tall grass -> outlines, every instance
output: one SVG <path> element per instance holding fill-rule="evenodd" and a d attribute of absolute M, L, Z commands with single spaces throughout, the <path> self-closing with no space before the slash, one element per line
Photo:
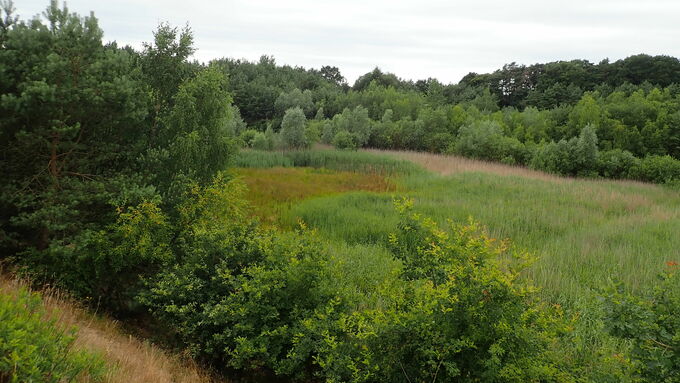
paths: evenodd
<path fill-rule="evenodd" d="M 246 197 L 253 207 L 254 212 L 265 224 L 275 224 L 280 216 L 288 209 L 296 203 L 302 200 L 321 196 L 360 190 L 376 192 L 386 192 L 395 190 L 395 185 L 386 178 L 377 174 L 329 170 L 325 169 L 276 167 L 271 169 L 257 168 L 236 168 L 234 172 L 243 179 L 249 190 Z"/>
<path fill-rule="evenodd" d="M 527 273 L 547 295 L 562 300 L 575 300 L 590 293 L 611 278 L 620 280 L 633 290 L 652 283 L 668 261 L 680 261 L 680 193 L 666 188 L 637 182 L 589 180 L 558 177 L 515 167 L 489 168 L 484 162 L 469 162 L 444 176 L 420 171 L 406 174 L 396 179 L 400 191 L 383 193 L 353 192 L 303 200 L 281 213 L 280 222 L 283 227 L 293 227 L 301 219 L 331 240 L 353 244 L 384 244 L 389 233 L 395 230 L 398 217 L 392 206 L 392 198 L 397 194 L 415 197 L 417 210 L 441 222 L 450 219 L 462 221 L 472 217 L 488 227 L 491 235 L 498 238 L 510 238 L 516 245 L 531 251 L 539 258 Z M 441 169 L 443 162 L 458 160 L 442 156 L 431 159 L 421 157 L 420 164 L 436 162 Z M 366 153 L 347 152 L 345 159 L 355 155 L 365 163 Z"/>
<path fill-rule="evenodd" d="M 376 155 L 363 152 L 335 150 L 329 149 L 315 149 L 313 150 L 283 151 L 270 151 L 244 150 L 239 153 L 235 162 L 235 167 L 250 168 L 293 167 L 302 167 L 323 168 L 342 171 L 348 171 L 370 173 L 381 175 L 406 175 L 422 173 L 423 169 L 419 166 L 409 161 L 386 156 Z"/>

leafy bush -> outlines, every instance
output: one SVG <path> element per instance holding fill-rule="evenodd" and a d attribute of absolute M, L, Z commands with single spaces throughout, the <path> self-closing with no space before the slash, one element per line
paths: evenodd
<path fill-rule="evenodd" d="M 251 144 L 251 148 L 259 150 L 269 150 L 273 149 L 273 144 L 272 140 L 263 133 L 259 132 L 253 137 Z"/>
<path fill-rule="evenodd" d="M 247 129 L 240 133 L 239 138 L 244 146 L 247 147 L 252 147 L 255 138 L 259 133 L 261 133 L 256 130 L 252 129 Z"/>
<path fill-rule="evenodd" d="M 42 252 L 25 252 L 20 260 L 25 267 L 25 271 L 38 279 L 48 278 L 78 296 L 117 312 L 130 309 L 134 306 L 133 298 L 138 292 L 141 277 L 155 273 L 161 266 L 173 259 L 169 244 L 171 229 L 166 217 L 154 202 L 144 202 L 136 206 L 125 209 L 119 208 L 117 221 L 100 230 L 87 230 L 72 243 L 66 246 L 54 245 Z"/>
<path fill-rule="evenodd" d="M 310 120 L 305 131 L 305 138 L 310 145 L 319 142 L 321 138 L 321 130 L 323 122 L 316 120 Z"/>
<path fill-rule="evenodd" d="M 195 235 L 203 239 L 193 241 L 181 263 L 158 276 L 141 299 L 160 320 L 174 328 L 195 354 L 219 364 L 237 369 L 268 370 L 276 374 L 303 379 L 317 378 L 331 382 L 424 381 L 516 381 L 567 380 L 569 376 L 548 350 L 564 328 L 558 315 L 537 303 L 529 288 L 517 279 L 526 259 L 524 254 L 509 250 L 505 244 L 496 245 L 474 225 L 452 227 L 447 231 L 409 211 L 410 203 L 406 202 L 399 205 L 404 216 L 397 232 L 390 237 L 392 266 L 368 280 L 343 272 L 343 254 L 329 256 L 326 248 L 309 232 L 287 234 L 264 230 L 243 219 L 215 213 L 210 204 L 202 205 L 202 210 L 211 216 Z"/>
<path fill-rule="evenodd" d="M 335 136 L 332 143 L 337 149 L 355 150 L 358 146 L 357 139 L 355 135 L 347 131 L 341 130 Z"/>
<path fill-rule="evenodd" d="M 529 164 L 531 168 L 535 169 L 563 175 L 576 176 L 596 176 L 599 168 L 599 151 L 597 145 L 598 139 L 593 126 L 588 125 L 581 130 L 579 137 L 573 137 L 568 140 L 563 139 L 556 143 L 552 142 L 540 145 L 536 148 Z"/>
<path fill-rule="evenodd" d="M 450 146 L 448 151 L 460 155 L 468 157 L 486 160 L 500 161 L 511 157 L 515 163 L 525 163 L 529 157 L 529 153 L 525 146 L 517 139 L 510 137 L 504 136 L 500 125 L 493 121 L 480 121 L 460 128 L 456 141 Z"/>
<path fill-rule="evenodd" d="M 358 106 L 353 109 L 345 108 L 342 113 L 335 116 L 332 121 L 334 126 L 334 132 L 338 132 L 345 131 L 351 133 L 358 148 L 364 145 L 368 142 L 371 132 L 371 121 L 368 115 L 368 110 L 362 106 Z"/>
<path fill-rule="evenodd" d="M 631 170 L 639 166 L 640 160 L 634 156 L 631 152 L 619 149 L 615 149 L 601 152 L 599 156 L 599 172 L 603 177 L 610 178 L 627 178 L 631 177 Z"/>
<path fill-rule="evenodd" d="M 662 275 L 660 283 L 652 289 L 640 295 L 626 293 L 622 285 L 618 284 L 609 289 L 605 302 L 607 317 L 610 331 L 614 335 L 632 341 L 633 346 L 632 355 L 639 371 L 640 376 L 644 382 L 675 382 L 680 381 L 680 326 L 680 274 L 678 274 L 676 262 L 669 262 L 670 271 Z"/>
<path fill-rule="evenodd" d="M 599 157 L 598 140 L 594 126 L 589 124 L 582 129 L 578 138 L 575 149 L 575 156 L 576 174 L 583 176 L 592 176 L 597 175 L 598 161 Z"/>
<path fill-rule="evenodd" d="M 552 142 L 545 144 L 539 145 L 536 149 L 532 157 L 529 165 L 531 168 L 557 174 L 566 175 L 574 174 L 575 169 L 574 165 L 575 161 L 575 150 L 577 143 L 577 139 L 573 137 L 570 141 L 562 140 L 556 143 Z"/>
<path fill-rule="evenodd" d="M 42 305 L 41 297 L 22 288 L 14 292 L 0 291 L 0 382 L 51 382 L 58 383 L 86 377 L 91 381 L 101 381 L 105 371 L 103 360 L 90 354 L 73 350 L 74 329 L 63 329 L 58 327 L 54 319 L 50 319 Z"/>
<path fill-rule="evenodd" d="M 680 160 L 671 157 L 667 155 L 665 156 L 652 155 L 646 157 L 636 166 L 631 170 L 632 176 L 637 179 L 657 183 L 669 183 L 680 178 Z"/>

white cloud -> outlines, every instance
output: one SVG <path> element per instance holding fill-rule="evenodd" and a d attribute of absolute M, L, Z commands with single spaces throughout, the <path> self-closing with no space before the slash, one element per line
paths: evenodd
<path fill-rule="evenodd" d="M 565 1 L 543 0 L 494 1 L 490 0 L 464 1 L 422 0 L 418 1 L 352 0 L 341 1 L 313 0 L 266 1 L 261 0 L 193 1 L 130 0 L 108 1 L 69 0 L 69 9 L 84 15 L 93 10 L 106 34 L 104 38 L 139 47 L 143 41 L 149 41 L 157 24 L 163 20 L 179 26 L 188 22 L 194 31 L 199 60 L 226 57 L 257 59 L 262 54 L 274 55 L 278 63 L 318 68 L 323 65 L 337 65 L 350 82 L 377 66 L 405 78 L 415 79 L 435 77 L 445 82 L 456 82 L 468 72 L 487 72 L 513 61 L 527 64 L 557 60 L 586 59 L 597 62 L 604 58 L 617 59 L 639 53 L 680 55 L 680 47 L 675 42 L 680 30 L 677 18 L 680 14 L 680 1 L 577 0 Z M 48 1 L 22 0 L 15 3 L 23 18 L 38 13 L 46 7 Z"/>

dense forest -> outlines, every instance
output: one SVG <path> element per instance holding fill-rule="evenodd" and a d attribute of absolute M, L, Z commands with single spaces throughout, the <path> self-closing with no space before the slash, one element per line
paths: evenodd
<path fill-rule="evenodd" d="M 318 140 L 345 149 L 364 147 L 414 150 L 458 154 L 463 156 L 526 166 L 563 175 L 637 179 L 659 183 L 670 182 L 680 177 L 680 130 L 679 97 L 680 61 L 673 57 L 637 55 L 610 64 L 606 61 L 594 65 L 586 61 L 557 62 L 526 67 L 510 64 L 490 74 L 468 74 L 457 84 L 443 85 L 435 79 L 407 81 L 376 69 L 360 77 L 350 88 L 336 67 L 323 67 L 319 70 L 276 66 L 272 57 L 263 56 L 258 63 L 227 59 L 214 61 L 230 76 L 229 89 L 244 121 L 236 131 L 247 145 L 262 149 L 308 146 Z M 304 140 L 285 139 L 287 129 L 281 124 L 287 115 L 294 120 L 308 121 Z M 278 141 L 275 132 L 284 132 Z"/>
<path fill-rule="evenodd" d="M 490 74 L 469 73 L 457 84 L 443 84 L 435 79 L 409 81 L 376 68 L 349 85 L 336 66 L 313 69 L 278 65 L 273 57 L 263 55 L 258 62 L 226 58 L 204 63 L 191 61 L 195 42 L 192 30 L 161 23 L 141 50 L 102 41 L 103 34 L 94 15 L 82 17 L 53 0 L 43 15 L 30 19 L 16 18 L 11 1 L 1 1 L 0 40 L 0 259 L 15 273 L 62 288 L 86 304 L 120 320 L 144 324 L 146 333 L 163 332 L 163 343 L 187 350 L 197 361 L 226 376 L 336 382 L 529 382 L 676 382 L 680 375 L 680 289 L 673 262 L 657 286 L 634 294 L 615 282 L 589 303 L 609 330 L 585 336 L 589 317 L 540 295 L 524 276 L 533 256 L 504 241 L 496 241 L 476 222 L 440 224 L 415 212 L 411 197 L 394 198 L 399 221 L 380 247 L 357 248 L 328 241 L 301 221 L 293 231 L 264 225 L 250 213 L 244 184 L 230 171 L 241 151 L 285 151 L 307 166 L 314 160 L 296 152 L 321 142 L 343 150 L 322 161 L 354 161 L 393 175 L 416 171 L 404 163 L 355 154 L 358 148 L 395 149 L 451 154 L 574 177 L 627 179 L 657 183 L 673 191 L 680 183 L 680 61 L 674 57 L 641 55 L 595 64 L 581 60 L 530 65 L 509 64 Z M 31 297 L 10 299 L 0 295 L 0 381 L 62 381 L 83 373 L 97 356 L 68 353 L 69 341 L 55 339 L 45 324 L 31 323 Z"/>

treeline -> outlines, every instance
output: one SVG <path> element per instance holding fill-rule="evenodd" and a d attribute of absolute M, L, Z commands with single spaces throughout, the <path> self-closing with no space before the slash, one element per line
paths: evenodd
<path fill-rule="evenodd" d="M 264 56 L 258 63 L 225 59 L 215 61 L 230 77 L 230 88 L 244 121 L 237 130 L 246 145 L 262 149 L 277 147 L 300 147 L 320 141 L 342 148 L 372 147 L 450 153 L 520 165 L 565 175 L 600 176 L 610 178 L 629 178 L 662 183 L 680 178 L 680 88 L 677 84 L 677 60 L 671 57 L 638 55 L 612 63 L 605 62 L 595 65 L 582 61 L 550 63 L 525 67 L 510 65 L 491 74 L 466 76 L 458 85 L 443 85 L 436 80 L 405 81 L 376 69 L 359 78 L 351 89 L 335 67 L 323 67 L 320 71 L 276 65 L 272 58 Z M 594 144 L 588 158 L 578 158 L 575 141 L 587 127 Z M 290 130 L 282 127 L 286 115 L 299 123 L 297 139 L 284 140 Z M 519 77 L 532 79 L 519 84 Z"/>

